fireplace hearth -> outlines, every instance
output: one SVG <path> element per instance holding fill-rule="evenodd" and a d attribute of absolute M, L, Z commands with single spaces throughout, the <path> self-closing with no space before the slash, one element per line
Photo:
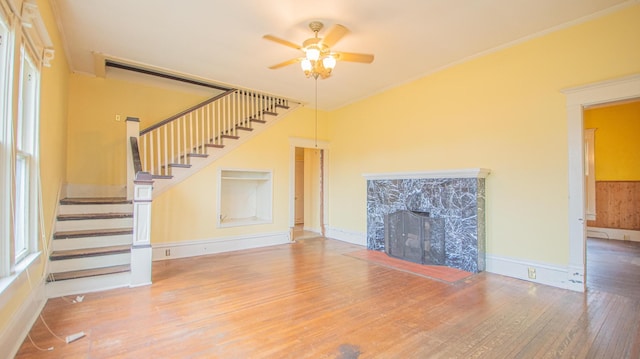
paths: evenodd
<path fill-rule="evenodd" d="M 405 210 L 401 210 L 385 216 L 385 252 L 390 256 L 420 264 L 431 265 L 445 265 L 445 247 L 444 220 L 441 218 L 430 218 L 428 212 L 417 212 Z"/>

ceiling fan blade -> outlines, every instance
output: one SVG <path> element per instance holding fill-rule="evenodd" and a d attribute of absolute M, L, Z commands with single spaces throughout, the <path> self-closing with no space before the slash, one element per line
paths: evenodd
<path fill-rule="evenodd" d="M 332 47 L 334 45 L 344 36 L 350 31 L 347 28 L 339 24 L 334 24 L 328 31 L 324 37 L 321 42 L 328 47 Z"/>
<path fill-rule="evenodd" d="M 294 58 L 275 65 L 269 66 L 269 69 L 278 69 L 295 63 L 300 61 L 302 59 L 298 58 Z"/>
<path fill-rule="evenodd" d="M 354 62 L 365 63 L 372 63 L 374 59 L 374 55 L 370 54 L 353 53 L 341 52 L 336 52 L 335 55 L 336 59 L 340 61 Z"/>
<path fill-rule="evenodd" d="M 289 41 L 282 39 L 272 35 L 264 35 L 263 38 L 280 44 L 283 45 L 299 50 L 303 49 L 298 45 Z"/>

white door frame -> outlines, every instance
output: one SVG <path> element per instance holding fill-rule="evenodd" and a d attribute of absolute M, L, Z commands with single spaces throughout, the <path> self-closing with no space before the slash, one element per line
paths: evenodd
<path fill-rule="evenodd" d="M 322 171 L 323 175 L 321 192 L 323 194 L 321 199 L 323 204 L 322 223 L 320 225 L 325 229 L 328 216 L 328 184 L 327 177 L 328 179 L 329 147 L 329 142 L 304 138 L 297 138 L 293 137 L 289 138 L 290 148 L 289 196 L 289 225 L 292 229 L 295 225 L 295 151 L 295 147 L 308 148 L 323 150 L 323 166 Z"/>
<path fill-rule="evenodd" d="M 568 155 L 569 205 L 568 211 L 569 217 L 569 262 L 568 289 L 583 292 L 586 288 L 585 274 L 586 270 L 586 219 L 585 181 L 584 136 L 583 111 L 585 107 L 636 98 L 640 98 L 640 74 L 634 75 L 588 85 L 566 89 L 561 91 L 567 98 Z"/>

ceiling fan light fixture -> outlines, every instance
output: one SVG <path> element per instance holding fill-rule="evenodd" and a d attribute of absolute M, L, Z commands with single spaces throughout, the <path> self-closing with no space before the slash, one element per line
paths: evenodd
<path fill-rule="evenodd" d="M 322 63 L 324 68 L 330 71 L 336 66 L 336 60 L 333 56 L 329 55 L 322 59 Z"/>
<path fill-rule="evenodd" d="M 310 61 L 317 61 L 320 57 L 320 50 L 315 46 L 311 46 L 313 47 L 308 47 L 305 52 L 306 52 L 306 59 Z"/>
<path fill-rule="evenodd" d="M 306 58 L 304 58 L 301 62 L 301 66 L 302 70 L 306 73 L 310 72 L 313 68 L 313 66 L 310 60 Z"/>
<path fill-rule="evenodd" d="M 300 61 L 301 68 L 307 78 L 322 79 L 329 78 L 338 61 L 356 62 L 363 63 L 370 63 L 374 60 L 374 55 L 357 53 L 339 52 L 334 52 L 331 49 L 342 37 L 348 33 L 348 29 L 339 24 L 334 24 L 322 38 L 318 36 L 319 31 L 323 28 L 323 24 L 318 21 L 313 21 L 308 25 L 314 34 L 314 37 L 306 39 L 301 46 L 289 41 L 270 35 L 265 35 L 263 38 L 297 50 L 302 50 L 305 56 L 292 59 L 269 67 L 271 69 L 277 69 Z"/>

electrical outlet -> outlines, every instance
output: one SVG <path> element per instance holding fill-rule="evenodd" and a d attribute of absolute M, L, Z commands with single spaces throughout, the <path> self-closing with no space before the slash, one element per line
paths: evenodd
<path fill-rule="evenodd" d="M 536 269 L 532 267 L 529 267 L 528 270 L 528 278 L 531 279 L 536 279 Z"/>
<path fill-rule="evenodd" d="M 170 256 L 170 249 L 166 249 L 165 252 L 165 256 Z"/>
<path fill-rule="evenodd" d="M 117 121 L 121 121 L 121 116 L 120 114 L 116 114 L 115 116 L 115 120 Z"/>

